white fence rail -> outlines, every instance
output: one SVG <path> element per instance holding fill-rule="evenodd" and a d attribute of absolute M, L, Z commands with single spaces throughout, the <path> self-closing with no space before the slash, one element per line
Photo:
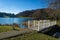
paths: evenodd
<path fill-rule="evenodd" d="M 57 21 L 56 20 L 52 21 L 48 20 L 29 20 L 28 23 L 28 28 L 39 31 L 43 29 L 51 26 L 56 25 Z"/>

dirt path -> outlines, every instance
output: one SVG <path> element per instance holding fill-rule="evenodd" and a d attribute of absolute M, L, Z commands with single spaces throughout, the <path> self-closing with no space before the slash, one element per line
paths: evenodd
<path fill-rule="evenodd" d="M 33 30 L 29 29 L 22 29 L 19 31 L 14 30 L 5 32 L 0 33 L 0 39 L 8 38 L 11 37 L 19 35 L 26 33 L 33 32 Z"/>

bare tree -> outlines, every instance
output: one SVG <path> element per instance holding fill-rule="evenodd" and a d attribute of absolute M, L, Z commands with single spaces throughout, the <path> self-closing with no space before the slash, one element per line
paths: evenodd
<path fill-rule="evenodd" d="M 60 9 L 60 0 L 54 0 L 53 2 L 49 3 L 49 6 L 47 7 L 54 9 Z"/>
<path fill-rule="evenodd" d="M 54 18 L 56 19 L 60 19 L 60 0 L 54 0 L 54 1 L 49 3 L 48 8 L 50 8 L 54 10 L 56 10 L 51 13 L 54 14 Z"/>

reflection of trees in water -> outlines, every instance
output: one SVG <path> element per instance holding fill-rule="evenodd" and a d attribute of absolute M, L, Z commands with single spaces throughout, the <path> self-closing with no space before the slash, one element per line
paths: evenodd
<path fill-rule="evenodd" d="M 0 26 L 12 26 L 12 24 L 0 24 Z"/>

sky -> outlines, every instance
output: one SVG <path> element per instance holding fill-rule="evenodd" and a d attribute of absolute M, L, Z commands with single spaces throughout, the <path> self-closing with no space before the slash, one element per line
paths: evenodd
<path fill-rule="evenodd" d="M 12 13 L 16 14 L 23 11 L 27 10 L 31 10 L 34 9 L 32 10 L 36 9 L 47 8 L 48 7 L 48 3 L 52 1 L 53 0 L 0 0 L 0 12 Z"/>

